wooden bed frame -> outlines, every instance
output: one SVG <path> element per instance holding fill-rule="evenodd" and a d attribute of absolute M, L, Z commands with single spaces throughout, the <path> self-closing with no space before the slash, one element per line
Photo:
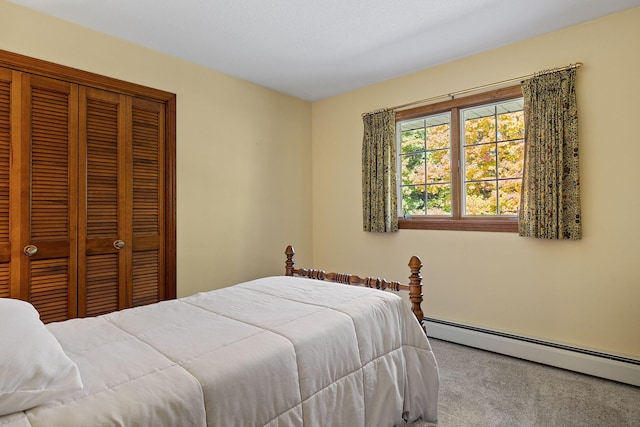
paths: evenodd
<path fill-rule="evenodd" d="M 410 269 L 409 284 L 405 284 L 395 281 L 391 282 L 384 279 L 369 277 L 362 278 L 356 275 L 350 274 L 327 272 L 322 270 L 306 269 L 298 269 L 294 267 L 294 260 L 295 250 L 290 244 L 285 250 L 286 258 L 285 266 L 286 276 L 296 276 L 344 284 L 364 286 L 383 290 L 404 291 L 409 291 L 409 298 L 411 302 L 411 309 L 425 332 L 424 319 L 424 315 L 421 306 L 423 300 L 422 287 L 422 278 L 420 271 L 423 265 L 419 257 L 412 256 L 408 265 Z"/>

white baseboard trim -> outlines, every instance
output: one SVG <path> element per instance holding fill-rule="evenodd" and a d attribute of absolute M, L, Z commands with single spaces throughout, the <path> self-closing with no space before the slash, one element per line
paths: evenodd
<path fill-rule="evenodd" d="M 425 319 L 425 324 L 428 336 L 435 338 L 539 363 L 545 364 L 565 369 L 608 379 L 640 387 L 640 360 L 611 355 L 592 351 L 503 333 L 435 319 Z"/>

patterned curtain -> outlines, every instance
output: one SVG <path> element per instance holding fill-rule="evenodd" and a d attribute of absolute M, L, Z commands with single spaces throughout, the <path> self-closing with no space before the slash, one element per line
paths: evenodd
<path fill-rule="evenodd" d="M 364 130 L 362 153 L 363 208 L 363 230 L 370 232 L 394 232 L 398 230 L 397 194 L 396 183 L 396 152 L 395 129 L 395 112 L 391 110 L 382 110 L 363 114 Z"/>
<path fill-rule="evenodd" d="M 519 216 L 519 235 L 524 236 L 551 239 L 567 239 L 580 240 L 582 234 L 580 204 L 578 164 L 578 122 L 575 87 L 575 69 L 538 73 L 522 84 L 524 98 L 525 142 L 525 159 Z"/>

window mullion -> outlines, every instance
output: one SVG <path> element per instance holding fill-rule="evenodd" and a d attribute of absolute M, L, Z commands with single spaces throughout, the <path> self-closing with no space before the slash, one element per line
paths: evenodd
<path fill-rule="evenodd" d="M 452 211 L 453 219 L 460 219 L 462 211 L 462 176 L 461 135 L 460 110 L 455 106 L 451 111 L 451 163 L 452 203 Z"/>
<path fill-rule="evenodd" d="M 423 164 L 424 180 L 424 209 L 425 215 L 428 214 L 428 186 L 429 178 L 426 157 L 427 159 L 427 128 L 426 119 L 423 123 L 424 138 L 423 153 L 425 160 Z"/>
<path fill-rule="evenodd" d="M 499 176 L 499 167 L 498 154 L 499 156 L 498 148 L 499 136 L 498 121 L 498 117 L 497 106 L 494 106 L 494 118 L 495 128 L 494 147 L 495 153 L 494 157 L 495 167 L 495 178 L 496 200 L 496 207 L 495 209 L 496 215 L 500 215 L 500 199 Z"/>

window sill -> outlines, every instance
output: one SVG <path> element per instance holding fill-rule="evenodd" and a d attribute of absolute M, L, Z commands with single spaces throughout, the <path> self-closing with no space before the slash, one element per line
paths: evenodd
<path fill-rule="evenodd" d="M 518 232 L 518 223 L 517 219 L 486 219 L 482 218 L 478 219 L 469 219 L 427 218 L 413 218 L 409 219 L 403 218 L 398 218 L 398 225 L 399 229 L 413 229 L 436 230 L 474 231 L 505 232 Z"/>

